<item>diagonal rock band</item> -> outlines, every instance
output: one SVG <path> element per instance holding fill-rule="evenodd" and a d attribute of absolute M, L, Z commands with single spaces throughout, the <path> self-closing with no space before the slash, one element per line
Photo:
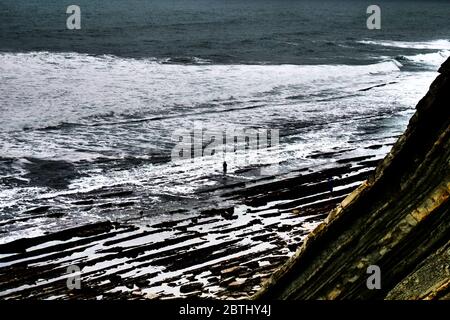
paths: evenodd
<path fill-rule="evenodd" d="M 379 164 L 373 175 L 343 200 L 309 236 L 294 256 L 282 266 L 253 298 L 258 299 L 450 299 L 450 222 L 449 209 L 450 177 L 450 64 L 450 58 L 439 69 L 440 74 L 431 85 L 429 91 L 419 102 L 406 130 L 386 157 Z M 380 290 L 368 290 L 366 268 L 371 265 L 379 266 L 382 276 Z"/>

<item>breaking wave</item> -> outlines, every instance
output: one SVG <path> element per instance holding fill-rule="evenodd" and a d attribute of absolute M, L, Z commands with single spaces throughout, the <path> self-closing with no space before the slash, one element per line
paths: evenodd
<path fill-rule="evenodd" d="M 153 58 L 143 59 L 123 58 L 109 55 L 97 56 L 73 53 L 30 52 L 32 53 L 0 53 L 0 94 L 2 98 L 2 116 L 0 120 L 0 131 L 47 128 L 67 124 L 94 125 L 144 119 L 159 119 L 167 117 L 171 118 L 191 114 L 223 111 L 231 108 L 245 108 L 259 104 L 276 103 L 300 92 L 305 96 L 312 95 L 325 88 L 330 92 L 342 91 L 374 80 L 377 76 L 382 78 L 387 74 L 398 73 L 400 64 L 394 60 L 368 65 L 254 65 L 237 64 L 229 65 L 208 64 L 204 61 L 191 60 L 183 65 L 181 60 L 174 59 L 171 63 Z"/>
<path fill-rule="evenodd" d="M 369 45 L 375 45 L 380 46 L 400 48 L 411 49 L 417 49 L 440 50 L 450 50 L 450 40 L 441 39 L 437 40 L 418 42 L 398 41 L 382 40 L 378 41 L 374 40 L 366 40 L 356 41 L 359 43 Z"/>

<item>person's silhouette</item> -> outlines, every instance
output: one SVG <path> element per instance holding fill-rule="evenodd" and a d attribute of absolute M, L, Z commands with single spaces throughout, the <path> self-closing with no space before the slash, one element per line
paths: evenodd
<path fill-rule="evenodd" d="M 227 173 L 227 163 L 225 160 L 223 163 L 223 174 L 226 175 Z"/>

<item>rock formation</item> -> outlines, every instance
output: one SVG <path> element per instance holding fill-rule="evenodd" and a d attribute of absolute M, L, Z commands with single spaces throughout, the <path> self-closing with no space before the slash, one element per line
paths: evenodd
<path fill-rule="evenodd" d="M 440 74 L 432 84 L 429 91 L 419 103 L 405 133 L 401 136 L 387 156 L 379 164 L 372 176 L 342 201 L 310 235 L 293 257 L 278 270 L 255 297 L 262 299 L 450 299 L 450 219 L 449 212 L 450 174 L 450 58 L 439 69 Z M 367 280 L 371 275 L 366 272 L 371 265 L 379 266 L 381 273 L 381 289 L 368 289 Z"/>

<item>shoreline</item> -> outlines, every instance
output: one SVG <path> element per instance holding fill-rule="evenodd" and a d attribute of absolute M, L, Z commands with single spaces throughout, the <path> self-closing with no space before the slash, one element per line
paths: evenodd
<path fill-rule="evenodd" d="M 205 208 L 200 201 L 191 207 L 198 213 L 184 217 L 182 212 L 163 222 L 144 225 L 136 213 L 126 221 L 119 222 L 101 221 L 32 238 L 24 238 L 0 245 L 0 299 L 26 298 L 45 299 L 98 299 L 128 299 L 198 297 L 203 298 L 248 298 L 255 293 L 274 271 L 291 257 L 310 231 L 324 219 L 330 210 L 358 185 L 367 178 L 385 154 L 378 143 L 366 149 L 368 154 L 363 157 L 347 152 L 315 155 L 330 160 L 328 165 L 316 171 L 312 168 L 290 172 L 284 175 L 228 185 L 202 190 L 203 195 L 214 200 Z M 128 199 L 136 196 L 132 190 L 98 190 L 71 203 L 75 206 L 88 207 L 98 205 L 110 210 L 121 207 L 125 209 L 132 202 Z M 78 265 L 82 272 L 80 290 L 68 290 L 66 284 L 67 266 Z M 44 208 L 28 215 L 31 223 L 41 215 L 54 213 Z M 333 193 L 329 191 L 331 178 L 333 182 Z M 218 206 L 211 206 L 217 200 L 221 201 Z"/>

